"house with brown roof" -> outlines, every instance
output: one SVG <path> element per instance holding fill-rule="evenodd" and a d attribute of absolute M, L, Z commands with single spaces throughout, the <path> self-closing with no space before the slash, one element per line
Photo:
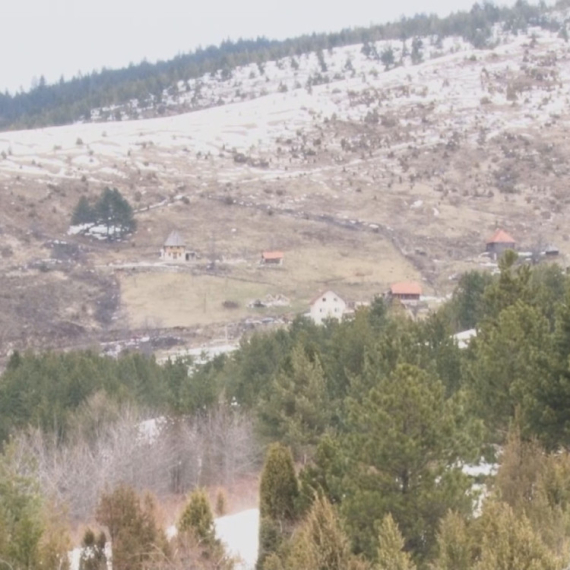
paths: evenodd
<path fill-rule="evenodd" d="M 283 252 L 279 251 L 264 251 L 261 255 L 260 263 L 263 265 L 282 265 L 284 257 Z"/>
<path fill-rule="evenodd" d="M 398 299 L 398 300 L 405 303 L 414 303 L 419 301 L 422 294 L 422 288 L 420 284 L 416 282 L 399 282 L 391 285 L 388 293 L 391 299 Z"/>
<path fill-rule="evenodd" d="M 161 258 L 166 261 L 174 261 L 179 262 L 186 261 L 186 246 L 184 240 L 176 230 L 173 230 L 166 239 L 160 253 Z"/>
<path fill-rule="evenodd" d="M 516 250 L 516 242 L 508 233 L 501 229 L 497 229 L 493 235 L 489 239 L 486 244 L 486 250 L 493 258 L 497 258 L 505 251 L 509 249 Z"/>
<path fill-rule="evenodd" d="M 342 320 L 343 316 L 346 312 L 347 308 L 347 303 L 338 295 L 332 291 L 329 290 L 316 296 L 310 303 L 310 318 L 317 324 L 322 324 L 324 320 L 334 318 L 332 319 Z"/>

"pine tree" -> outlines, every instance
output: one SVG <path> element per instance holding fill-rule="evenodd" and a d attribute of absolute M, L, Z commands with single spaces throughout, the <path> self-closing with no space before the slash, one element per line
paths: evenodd
<path fill-rule="evenodd" d="M 383 518 L 379 531 L 379 543 L 376 570 L 415 570 L 416 567 L 411 560 L 410 555 L 404 551 L 404 541 L 396 523 L 390 513 Z"/>
<path fill-rule="evenodd" d="M 394 52 L 391 46 L 387 46 L 380 55 L 380 59 L 384 65 L 386 71 L 390 69 L 394 64 L 395 60 Z"/>
<path fill-rule="evenodd" d="M 136 223 L 133 210 L 130 205 L 116 188 L 106 188 L 95 205 L 95 211 L 97 222 L 103 225 L 107 228 L 107 238 L 120 237 L 128 233 L 132 233 L 136 228 Z"/>
<path fill-rule="evenodd" d="M 179 532 L 191 532 L 199 541 L 208 546 L 216 544 L 214 521 L 209 501 L 204 489 L 197 489 L 192 492 L 181 516 L 178 526 Z"/>
<path fill-rule="evenodd" d="M 298 484 L 291 453 L 288 448 L 279 443 L 274 443 L 268 449 L 260 483 L 260 517 L 269 518 L 280 521 L 293 521 L 295 517 L 295 504 L 298 494 Z"/>
<path fill-rule="evenodd" d="M 477 271 L 469 271 L 462 275 L 453 293 L 451 301 L 444 308 L 452 325 L 456 331 L 461 331 L 474 328 L 480 324 L 485 315 L 486 303 L 484 300 L 486 288 L 491 284 L 492 278 L 490 274 Z"/>
<path fill-rule="evenodd" d="M 260 483 L 260 511 L 259 552 L 257 564 L 258 570 L 262 570 L 265 559 L 271 552 L 275 552 L 283 541 L 290 534 L 296 515 L 296 503 L 298 495 L 298 484 L 290 449 L 276 442 L 268 448 Z"/>
<path fill-rule="evenodd" d="M 333 508 L 326 498 L 317 496 L 306 519 L 295 532 L 285 566 L 286 570 L 293 570 L 303 568 L 314 570 L 347 570 L 358 567 L 360 561 L 352 555 L 348 539 L 341 527 L 338 517 Z"/>
<path fill-rule="evenodd" d="M 538 534 L 534 532 L 527 516 L 516 515 L 506 503 L 489 501 L 485 506 L 482 517 L 478 521 L 478 543 L 480 547 L 480 554 L 473 570 L 561 570 L 563 566 L 561 562 L 545 545 Z"/>
<path fill-rule="evenodd" d="M 343 468 L 343 460 L 341 448 L 338 439 L 326 434 L 319 442 L 312 462 L 304 467 L 299 474 L 300 494 L 298 503 L 300 512 L 308 512 L 316 496 L 322 495 L 334 504 L 340 504 L 343 492 L 342 488 Z"/>
<path fill-rule="evenodd" d="M 133 489 L 126 485 L 119 485 L 111 492 L 102 494 L 96 513 L 96 521 L 107 527 L 111 539 L 113 552 L 113 570 L 142 570 L 149 559 L 152 552 L 156 550 L 168 551 L 165 535 L 158 527 L 156 522 L 154 501 L 148 494 L 141 499 Z"/>
<path fill-rule="evenodd" d="M 433 570 L 452 570 L 463 569 L 467 570 L 472 567 L 473 558 L 474 558 L 472 539 L 468 532 L 467 526 L 464 517 L 450 510 L 441 521 L 437 538 L 438 550 L 437 558 L 430 568 Z"/>
<path fill-rule="evenodd" d="M 84 196 L 81 196 L 73 212 L 71 223 L 73 225 L 92 224 L 96 222 L 96 213 L 89 203 L 88 199 Z"/>
<path fill-rule="evenodd" d="M 530 267 L 526 264 L 516 266 L 518 258 L 517 253 L 512 250 L 507 250 L 501 257 L 498 264 L 500 273 L 499 278 L 486 287 L 483 298 L 485 309 L 485 313 L 492 323 L 505 308 L 513 305 L 517 302 L 521 302 L 530 304 L 533 294 L 533 289 L 531 285 L 531 272 Z"/>
<path fill-rule="evenodd" d="M 414 65 L 421 63 L 422 59 L 422 55 L 421 51 L 423 47 L 423 43 L 421 39 L 417 36 L 413 38 L 412 43 L 411 60 Z"/>
<path fill-rule="evenodd" d="M 26 460 L 16 456 L 16 449 L 13 444 L 7 444 L 0 458 L 0 559 L 6 567 L 18 570 L 41 568 L 67 568 L 67 553 L 69 546 L 67 530 L 57 509 L 46 503 L 41 493 L 38 481 L 30 476 L 21 473 L 33 473 L 33 466 Z"/>
<path fill-rule="evenodd" d="M 293 349 L 290 356 L 290 365 L 278 373 L 274 381 L 268 400 L 260 405 L 260 414 L 263 428 L 274 438 L 289 446 L 295 451 L 297 456 L 305 457 L 312 454 L 313 448 L 330 423 L 330 407 L 327 400 L 326 384 L 322 367 L 318 355 L 310 359 L 301 344 L 297 344 Z"/>
<path fill-rule="evenodd" d="M 192 492 L 179 520 L 175 552 L 179 552 L 186 561 L 183 567 L 214 568 L 221 570 L 229 570 L 233 568 L 233 561 L 228 557 L 220 540 L 216 538 L 214 520 L 207 494 L 204 489 L 197 489 Z"/>
<path fill-rule="evenodd" d="M 363 385 L 375 385 L 360 402 L 352 401 L 342 451 L 345 468 L 341 509 L 356 552 L 362 552 L 369 558 L 374 558 L 377 548 L 377 537 L 374 532 L 374 525 L 390 512 L 397 522 L 406 542 L 406 549 L 420 560 L 427 560 L 435 546 L 435 536 L 438 522 L 450 508 L 470 513 L 472 506 L 469 494 L 470 482 L 458 466 L 458 462 L 472 459 L 479 454 L 480 426 L 465 416 L 465 396 L 460 392 L 447 399 L 444 387 L 440 380 L 415 366 L 400 363 L 390 376 L 379 375 L 373 368 L 366 368 Z"/>
<path fill-rule="evenodd" d="M 570 361 L 568 357 L 568 348 L 570 344 L 570 284 L 567 283 L 565 295 L 555 310 L 554 327 L 554 332 L 552 336 L 552 352 L 549 369 L 545 367 L 540 375 L 535 376 L 535 389 L 533 395 L 537 404 L 537 412 L 534 416 L 534 430 L 539 436 L 542 442 L 550 449 L 556 449 L 561 445 L 567 447 L 570 443 Z"/>
<path fill-rule="evenodd" d="M 548 322 L 537 309 L 518 299 L 503 309 L 493 322 L 486 322 L 473 343 L 473 357 L 467 368 L 473 390 L 473 401 L 478 405 L 480 413 L 498 441 L 505 438 L 510 421 L 514 418 L 515 410 L 519 408 L 521 427 L 525 434 L 540 432 L 540 425 L 544 417 L 544 406 L 540 403 L 551 382 L 550 366 L 551 350 L 551 341 Z"/>
<path fill-rule="evenodd" d="M 492 497 L 506 503 L 512 508 L 515 516 L 528 518 L 534 532 L 538 534 L 551 552 L 563 559 L 570 559 L 570 540 L 568 536 L 570 525 L 570 454 L 566 451 L 558 450 L 552 453 L 546 453 L 536 441 L 523 441 L 518 430 L 513 428 L 510 433 L 502 454 L 500 467 L 495 479 Z"/>

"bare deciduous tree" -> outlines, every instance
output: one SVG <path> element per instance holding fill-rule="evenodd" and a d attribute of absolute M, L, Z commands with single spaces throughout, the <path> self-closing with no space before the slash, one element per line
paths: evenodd
<path fill-rule="evenodd" d="M 194 417 L 158 418 L 129 406 L 119 408 L 100 395 L 96 395 L 79 412 L 70 437 L 65 443 L 57 442 L 56 438 L 37 429 L 30 430 L 17 436 L 15 440 L 22 467 L 28 464 L 22 459 L 27 456 L 33 457 L 41 485 L 46 494 L 67 505 L 73 519 L 84 520 L 92 515 L 102 492 L 123 482 L 139 490 L 149 490 L 158 496 L 185 493 L 196 486 L 215 485 L 231 486 L 258 466 L 259 452 L 254 438 L 252 421 L 241 413 L 228 407 L 221 407 L 206 414 Z"/>

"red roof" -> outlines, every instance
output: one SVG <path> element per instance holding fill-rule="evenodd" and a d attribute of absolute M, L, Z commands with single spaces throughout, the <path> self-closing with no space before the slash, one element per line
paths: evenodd
<path fill-rule="evenodd" d="M 273 260 L 282 259 L 284 256 L 283 252 L 279 251 L 265 251 L 263 252 L 262 253 L 262 258 L 265 260 Z"/>
<path fill-rule="evenodd" d="M 507 233 L 501 229 L 497 229 L 491 238 L 487 242 L 487 244 L 501 243 L 514 244 L 516 243 L 514 239 Z"/>
<path fill-rule="evenodd" d="M 422 295 L 422 289 L 420 284 L 415 282 L 399 282 L 391 285 L 390 289 L 391 295 Z"/>

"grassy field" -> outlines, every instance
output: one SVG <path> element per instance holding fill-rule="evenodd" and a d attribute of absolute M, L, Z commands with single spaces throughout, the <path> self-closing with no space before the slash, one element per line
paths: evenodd
<path fill-rule="evenodd" d="M 234 264 L 229 260 L 220 266 L 220 274 L 201 274 L 196 267 L 192 273 L 187 266 L 184 270 L 158 271 L 146 270 L 122 274 L 120 278 L 122 303 L 131 326 L 136 327 L 151 325 L 165 327 L 221 323 L 242 318 L 284 313 L 301 313 L 307 311 L 310 300 L 322 290 L 332 289 L 348 301 L 366 301 L 385 290 L 391 282 L 406 279 L 421 279 L 416 270 L 386 240 L 378 240 L 373 247 L 356 233 L 350 236 L 354 243 L 345 243 L 343 248 L 333 249 L 317 243 L 306 243 L 285 252 L 284 265 L 277 267 L 261 267 L 252 252 L 251 258 Z M 248 304 L 257 299 L 263 300 L 268 295 L 283 295 L 291 301 L 289 307 L 248 308 Z M 237 304 L 237 308 L 229 309 L 224 307 L 225 300 Z"/>

